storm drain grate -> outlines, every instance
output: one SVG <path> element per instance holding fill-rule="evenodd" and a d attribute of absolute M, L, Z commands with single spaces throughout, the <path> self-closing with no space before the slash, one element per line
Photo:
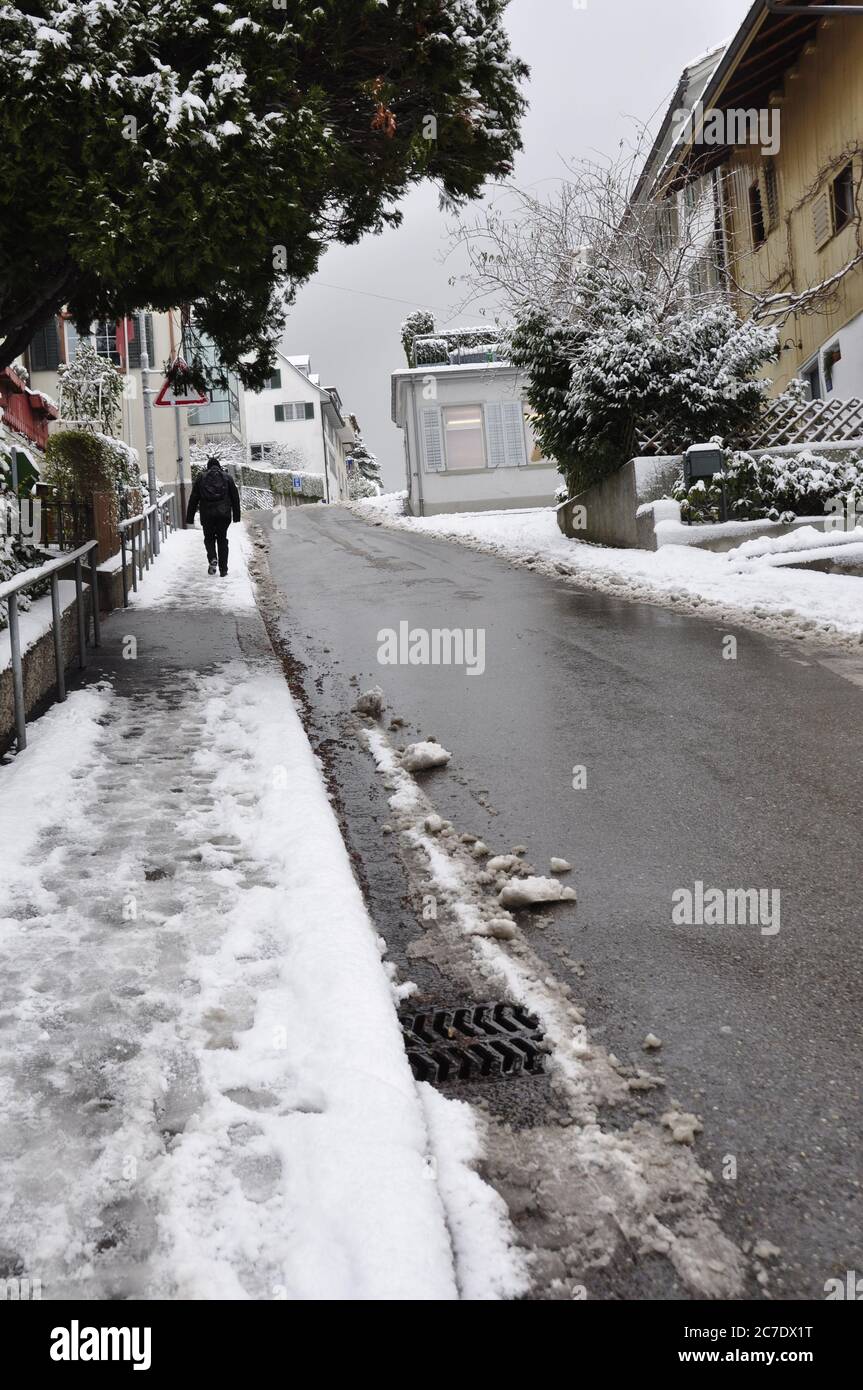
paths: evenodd
<path fill-rule="evenodd" d="M 402 1015 L 401 1021 L 406 1051 L 415 1078 L 422 1081 L 439 1082 L 543 1073 L 547 1050 L 539 1020 L 519 1005 L 508 1003 L 492 1003 L 447 1009 L 432 1009 L 415 1015 Z"/>

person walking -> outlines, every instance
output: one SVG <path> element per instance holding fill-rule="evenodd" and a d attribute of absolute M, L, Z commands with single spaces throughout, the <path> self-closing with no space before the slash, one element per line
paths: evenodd
<path fill-rule="evenodd" d="M 209 456 L 206 471 L 199 474 L 194 483 L 189 501 L 186 520 L 188 525 L 193 525 L 196 513 L 200 511 L 207 557 L 209 574 L 215 575 L 217 567 L 217 556 L 219 573 L 223 577 L 227 575 L 229 549 L 227 532 L 232 520 L 239 523 L 241 514 L 239 493 L 233 479 L 222 469 L 219 457 Z"/>

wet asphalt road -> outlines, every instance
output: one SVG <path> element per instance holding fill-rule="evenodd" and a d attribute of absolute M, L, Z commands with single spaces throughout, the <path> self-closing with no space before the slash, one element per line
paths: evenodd
<path fill-rule="evenodd" d="M 649 1031 L 661 1037 L 666 1094 L 704 1118 L 699 1157 L 716 1174 L 733 1155 L 737 1179 L 716 1184 L 725 1229 L 738 1240 L 768 1240 L 782 1250 L 773 1296 L 823 1298 L 825 1280 L 863 1269 L 861 1201 L 861 1092 L 860 801 L 863 689 L 822 664 L 816 651 L 737 630 L 738 660 L 723 660 L 725 628 L 664 609 L 621 601 L 519 569 L 457 545 L 368 525 L 336 507 L 292 510 L 286 531 L 272 531 L 265 513 L 254 518 L 267 538 L 282 635 L 302 669 L 308 721 L 328 761 L 376 922 L 403 970 L 406 941 L 414 934 L 380 823 L 386 809 L 367 756 L 344 738 L 344 717 L 357 693 L 349 678 L 384 687 L 389 711 L 407 720 L 409 737 L 434 735 L 454 754 L 450 769 L 426 784 L 440 813 L 504 851 L 522 842 L 540 873 L 555 854 L 572 861 L 579 905 L 552 910 L 549 929 L 531 938 L 557 976 L 570 981 L 594 1037 L 623 1060 L 644 1065 L 643 1039 Z M 407 620 L 413 628 L 482 628 L 486 634 L 486 672 L 473 678 L 454 668 L 378 665 L 378 632 Z M 764 937 L 756 926 L 677 926 L 672 923 L 672 893 L 700 881 L 715 887 L 780 890 L 781 931 Z M 568 978 L 561 950 L 585 963 L 584 977 Z M 575 765 L 586 768 L 587 788 L 572 788 Z"/>

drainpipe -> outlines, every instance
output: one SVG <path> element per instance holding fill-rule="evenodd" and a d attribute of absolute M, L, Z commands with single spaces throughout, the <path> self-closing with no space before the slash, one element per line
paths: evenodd
<path fill-rule="evenodd" d="M 140 359 L 147 467 L 149 499 L 150 505 L 155 506 L 157 499 L 157 486 L 155 464 L 155 451 L 152 409 L 152 392 L 149 386 L 149 371 L 150 367 L 146 336 L 145 311 L 138 311 L 137 317 L 140 340 Z M 153 511 L 150 516 L 151 538 L 153 554 L 158 556 L 160 547 L 157 512 Z"/>
<path fill-rule="evenodd" d="M 416 461 L 417 492 L 419 513 L 421 517 L 425 515 L 424 508 L 424 501 L 422 485 L 422 475 L 423 453 L 419 430 L 418 416 L 416 400 L 416 381 L 411 379 L 411 400 L 414 425 L 414 438 Z"/>
<path fill-rule="evenodd" d="M 187 503 L 184 464 L 184 457 L 180 419 L 180 407 L 175 404 L 173 409 L 177 455 L 178 482 L 180 499 L 181 525 L 183 529 L 187 529 L 186 514 Z M 169 310 L 168 319 L 171 359 L 173 361 L 176 349 L 174 334 L 173 313 Z"/>
<path fill-rule="evenodd" d="M 325 486 L 325 498 L 328 505 L 330 502 L 329 477 L 328 468 L 328 461 L 326 443 L 326 436 L 324 414 L 325 406 L 323 401 L 321 401 L 321 417 L 322 439 L 324 468 Z"/>

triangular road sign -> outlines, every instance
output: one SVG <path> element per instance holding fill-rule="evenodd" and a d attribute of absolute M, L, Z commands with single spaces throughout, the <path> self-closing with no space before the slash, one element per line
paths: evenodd
<path fill-rule="evenodd" d="M 206 404 L 208 399 L 206 395 L 195 394 L 191 395 L 175 395 L 170 381 L 166 378 L 158 394 L 153 402 L 154 406 L 194 406 Z"/>

